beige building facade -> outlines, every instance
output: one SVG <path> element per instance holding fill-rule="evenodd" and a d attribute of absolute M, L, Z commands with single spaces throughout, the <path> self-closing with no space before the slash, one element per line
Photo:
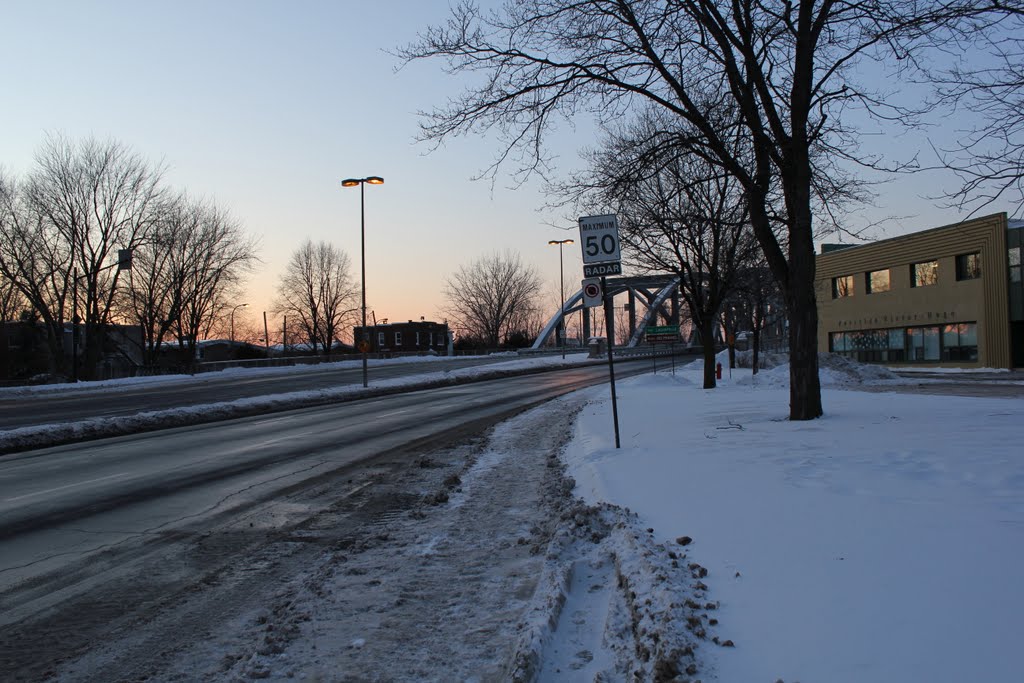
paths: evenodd
<path fill-rule="evenodd" d="M 1009 223 L 1006 214 L 997 214 L 855 247 L 824 249 L 817 257 L 816 291 L 819 316 L 819 348 L 866 362 L 916 366 L 1008 368 L 1024 366 L 1024 285 L 1021 280 L 1024 223 Z"/>

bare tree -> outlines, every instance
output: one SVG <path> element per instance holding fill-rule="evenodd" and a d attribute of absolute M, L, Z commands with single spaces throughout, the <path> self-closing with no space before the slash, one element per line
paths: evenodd
<path fill-rule="evenodd" d="M 196 342 L 204 337 L 229 301 L 236 301 L 243 277 L 256 265 L 257 241 L 243 232 L 240 223 L 225 210 L 209 200 L 195 200 L 182 193 L 161 203 L 156 212 L 158 216 L 151 238 L 136 251 L 126 301 L 126 315 L 142 327 L 146 362 L 154 363 L 162 343 L 174 332 L 177 339 L 180 355 L 189 362 L 195 357 Z"/>
<path fill-rule="evenodd" d="M 109 267 L 116 262 L 118 248 L 135 249 L 150 239 L 155 219 L 154 208 L 161 198 L 161 171 L 120 143 L 89 139 L 76 143 L 60 137 L 52 137 L 45 142 L 36 155 L 36 166 L 24 186 L 27 214 L 22 252 L 17 258 L 25 272 L 33 268 L 47 279 L 47 290 L 36 297 L 28 294 L 55 336 L 62 330 L 70 289 L 77 288 L 85 326 L 84 350 L 86 377 L 100 359 L 105 340 L 105 326 L 110 323 L 120 271 Z M 44 254 L 42 265 L 30 265 L 27 261 L 41 258 L 27 254 L 41 246 Z"/>
<path fill-rule="evenodd" d="M 70 245 L 45 223 L 40 215 L 29 207 L 23 185 L 7 175 L 0 175 L 0 271 L 28 301 L 39 324 L 43 327 L 51 373 L 61 373 L 64 369 L 64 322 L 70 318 L 72 271 L 72 255 Z"/>
<path fill-rule="evenodd" d="M 590 170 L 568 189 L 577 193 L 578 202 L 588 201 L 613 208 L 619 217 L 620 235 L 626 260 L 641 272 L 671 272 L 680 278 L 680 291 L 700 337 L 704 354 L 704 388 L 716 387 L 714 329 L 723 304 L 737 286 L 737 274 L 757 255 L 757 244 L 750 227 L 744 189 L 717 164 L 688 152 L 684 146 L 653 144 L 673 122 L 659 121 L 656 111 L 634 126 L 608 135 L 601 150 L 590 154 Z M 675 138 L 686 138 L 686 132 L 676 129 Z"/>
<path fill-rule="evenodd" d="M 179 279 L 176 275 L 173 268 L 176 242 L 181 239 L 183 228 L 181 219 L 185 211 L 180 197 L 175 197 L 160 206 L 157 210 L 158 216 L 155 229 L 149 241 L 133 251 L 133 267 L 129 275 L 129 286 L 120 299 L 122 303 L 120 308 L 123 315 L 140 326 L 142 334 L 142 351 L 144 365 L 155 364 L 163 341 L 176 322 L 181 310 Z"/>
<path fill-rule="evenodd" d="M 428 115 L 422 137 L 437 144 L 457 134 L 491 130 L 502 134 L 505 145 L 496 165 L 514 156 L 522 172 L 547 169 L 543 141 L 558 117 L 590 112 L 603 122 L 613 121 L 643 102 L 685 122 L 698 132 L 690 148 L 718 165 L 739 182 L 747 196 L 751 225 L 784 295 L 790 321 L 790 419 L 814 419 L 822 414 L 817 358 L 817 314 L 814 289 L 815 263 L 813 246 L 815 193 L 831 184 L 830 175 L 842 161 L 872 162 L 857 155 L 855 132 L 842 124 L 845 113 L 857 108 L 894 120 L 914 113 L 888 104 L 884 95 L 856 83 L 854 68 L 867 59 L 907 66 L 924 40 L 932 39 L 963 10 L 977 4 L 967 0 L 869 0 L 736 0 L 730 4 L 711 0 L 522 0 L 506 3 L 501 11 L 485 13 L 470 1 L 456 5 L 446 26 L 430 28 L 418 42 L 397 53 L 406 60 L 435 57 L 447 60 L 450 72 L 479 75 L 463 94 Z M 751 154 L 737 157 L 731 144 L 737 131 L 722 126 L 721 108 L 737 112 L 731 121 L 749 141 Z M 774 229 L 774 210 L 785 225 L 780 236 Z"/>
<path fill-rule="evenodd" d="M 514 332 L 530 329 L 536 306 L 536 299 L 541 290 L 541 280 L 534 268 L 524 265 L 518 253 L 505 252 L 491 254 L 459 268 L 457 272 L 447 279 L 444 291 L 448 303 L 444 310 L 464 336 L 479 338 L 490 348 L 497 348 Z"/>
<path fill-rule="evenodd" d="M 750 347 L 752 354 L 752 370 L 755 375 L 759 370 L 762 335 L 767 326 L 780 319 L 779 305 L 781 294 L 766 264 L 755 262 L 740 270 L 737 276 L 737 285 L 723 306 L 723 310 L 728 312 L 727 327 L 736 331 L 750 331 Z"/>
<path fill-rule="evenodd" d="M 349 259 L 346 253 L 325 242 L 314 243 L 309 239 L 294 252 L 281 278 L 276 308 L 278 313 L 288 316 L 290 323 L 297 323 L 315 352 L 318 344 L 328 356 L 343 327 L 354 325 L 357 308 L 357 291 L 352 282 Z"/>
<path fill-rule="evenodd" d="M 9 279 L 0 272 L 0 322 L 8 322 L 16 320 L 29 308 L 28 303 L 24 296 L 15 284 L 13 280 Z"/>
<path fill-rule="evenodd" d="M 961 178 L 962 186 L 947 197 L 957 209 L 977 211 L 1003 198 L 1016 204 L 1018 215 L 1024 208 L 1024 48 L 1021 32 L 1024 28 L 1024 3 L 1019 0 L 1000 0 L 986 8 L 971 26 L 974 40 L 981 42 L 969 58 L 960 59 L 951 69 L 935 74 L 940 101 L 955 104 L 973 115 L 978 123 L 961 133 L 955 146 L 939 151 L 944 167 L 952 170 Z"/>

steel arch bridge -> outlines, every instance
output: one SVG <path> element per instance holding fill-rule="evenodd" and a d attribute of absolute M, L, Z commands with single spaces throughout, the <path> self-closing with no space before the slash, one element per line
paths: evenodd
<path fill-rule="evenodd" d="M 623 294 L 627 295 L 630 335 L 626 347 L 631 348 L 637 346 L 643 336 L 645 328 L 654 321 L 657 315 L 661 315 L 669 324 L 676 325 L 680 324 L 680 298 L 679 291 L 680 277 L 672 275 L 653 275 L 649 276 L 606 278 L 606 294 L 611 296 L 613 311 L 615 297 Z M 583 306 L 582 288 L 563 302 L 565 317 L 582 310 L 584 327 L 588 337 L 604 335 L 591 335 L 592 322 L 589 308 Z M 556 311 L 538 336 L 531 348 L 535 350 L 542 348 L 559 329 L 563 315 L 563 311 Z M 644 305 L 643 315 L 637 318 L 637 301 Z"/>

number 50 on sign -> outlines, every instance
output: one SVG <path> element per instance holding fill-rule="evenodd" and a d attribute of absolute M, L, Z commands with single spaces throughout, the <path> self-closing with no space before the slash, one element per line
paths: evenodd
<path fill-rule="evenodd" d="M 579 218 L 580 239 L 584 264 L 615 262 L 620 261 L 620 249 L 619 236 L 616 215 L 591 216 Z"/>

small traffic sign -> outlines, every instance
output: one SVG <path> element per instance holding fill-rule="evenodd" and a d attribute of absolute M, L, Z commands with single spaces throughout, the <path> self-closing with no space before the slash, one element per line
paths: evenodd
<path fill-rule="evenodd" d="M 591 216 L 579 218 L 579 227 L 583 260 L 584 264 L 620 262 L 620 248 L 619 233 L 616 215 L 611 215 Z"/>
<path fill-rule="evenodd" d="M 612 275 L 622 275 L 621 263 L 616 262 L 614 263 L 607 263 L 587 265 L 583 265 L 583 272 L 586 277 L 594 277 Z"/>
<path fill-rule="evenodd" d="M 582 281 L 583 305 L 588 308 L 601 306 L 603 302 L 603 294 L 599 278 L 590 278 Z"/>

